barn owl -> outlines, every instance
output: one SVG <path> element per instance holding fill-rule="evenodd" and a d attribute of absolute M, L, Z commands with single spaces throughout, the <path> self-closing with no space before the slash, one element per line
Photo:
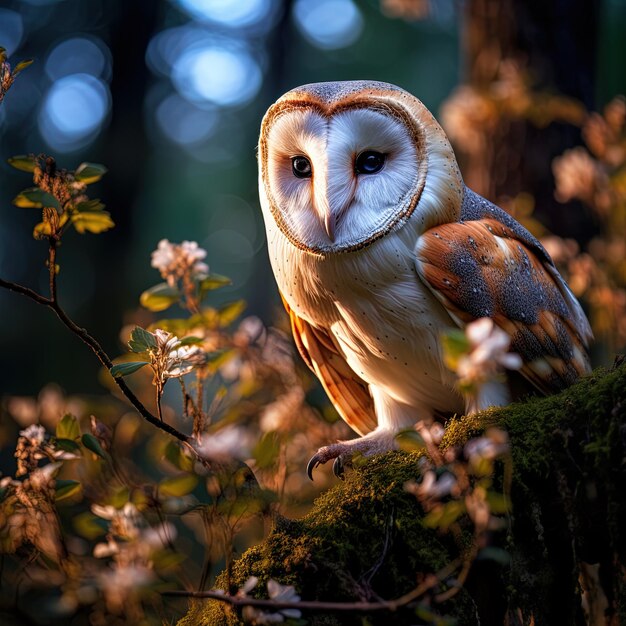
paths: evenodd
<path fill-rule="evenodd" d="M 332 459 L 337 474 L 343 458 L 357 451 L 367 456 L 394 448 L 397 433 L 437 414 L 470 412 L 510 402 L 509 385 L 504 381 L 490 384 L 478 405 L 469 405 L 457 389 L 455 376 L 444 364 L 441 335 L 452 328 L 461 328 L 477 318 L 488 317 L 511 337 L 511 350 L 523 357 L 522 376 L 544 394 L 567 386 L 589 370 L 587 347 L 593 335 L 582 309 L 540 243 L 511 216 L 464 185 L 451 145 L 435 118 L 418 99 L 402 89 L 382 82 L 355 81 L 308 84 L 289 91 L 268 109 L 262 123 L 259 147 L 259 188 L 271 264 L 301 355 L 320 381 L 338 412 L 361 437 L 321 447 L 309 462 L 308 471 Z"/>

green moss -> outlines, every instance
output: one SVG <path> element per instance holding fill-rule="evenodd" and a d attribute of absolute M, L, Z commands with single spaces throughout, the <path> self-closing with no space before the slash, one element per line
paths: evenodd
<path fill-rule="evenodd" d="M 624 453 L 626 400 L 626 366 L 608 373 L 598 372 L 555 397 L 534 399 L 455 420 L 448 424 L 442 447 L 460 446 L 492 425 L 503 427 L 509 432 L 514 469 L 511 487 L 513 510 L 505 546 L 512 559 L 509 570 L 484 579 L 477 575 L 471 585 L 474 601 L 465 589 L 440 609 L 457 618 L 459 624 L 477 624 L 475 599 L 485 596 L 489 605 L 506 607 L 523 616 L 524 623 L 547 624 L 577 624 L 582 619 L 577 579 L 579 562 L 600 563 L 607 596 L 618 609 L 622 623 L 626 623 L 626 593 L 617 568 L 626 566 L 622 529 L 626 520 L 626 502 Z M 251 575 L 259 577 L 258 593 L 262 596 L 266 581 L 272 577 L 284 584 L 293 584 L 305 600 L 347 601 L 376 596 L 393 599 L 415 587 L 418 572 L 435 572 L 458 556 L 458 546 L 450 536 L 423 527 L 418 502 L 403 490 L 404 482 L 418 475 L 417 455 L 397 452 L 373 458 L 319 498 L 310 513 L 300 521 L 281 519 L 265 541 L 247 551 L 234 565 L 230 586 L 237 588 Z M 238 626 L 242 623 L 235 611 L 218 602 L 195 602 L 182 625 Z M 312 626 L 362 626 L 362 615 L 308 613 L 304 616 Z M 415 614 L 406 609 L 394 615 L 373 614 L 366 617 L 371 625 L 416 623 Z M 218 580 L 218 587 L 227 587 L 224 574 Z"/>

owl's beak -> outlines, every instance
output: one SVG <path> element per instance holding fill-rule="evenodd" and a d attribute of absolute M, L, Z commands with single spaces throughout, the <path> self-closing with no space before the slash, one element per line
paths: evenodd
<path fill-rule="evenodd" d="M 330 241 L 334 243 L 335 237 L 335 228 L 336 220 L 334 214 L 329 210 L 324 216 L 323 221 L 324 227 Z"/>
<path fill-rule="evenodd" d="M 313 203 L 318 217 L 331 243 L 335 241 L 335 235 L 336 217 L 329 203 L 324 188 L 323 193 L 317 193 L 315 194 Z"/>

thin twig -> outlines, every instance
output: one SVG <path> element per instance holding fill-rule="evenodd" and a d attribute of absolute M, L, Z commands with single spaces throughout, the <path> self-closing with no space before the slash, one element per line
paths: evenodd
<path fill-rule="evenodd" d="M 194 591 L 174 590 L 161 592 L 162 596 L 217 600 L 235 606 L 250 606 L 275 610 L 288 609 L 294 609 L 324 611 L 351 611 L 355 612 L 388 611 L 395 611 L 409 604 L 452 575 L 459 565 L 461 560 L 456 559 L 437 573 L 428 575 L 424 581 L 413 590 L 393 600 L 374 602 L 341 602 L 307 601 L 293 602 L 258 599 L 242 595 L 228 595 L 219 591 Z"/>

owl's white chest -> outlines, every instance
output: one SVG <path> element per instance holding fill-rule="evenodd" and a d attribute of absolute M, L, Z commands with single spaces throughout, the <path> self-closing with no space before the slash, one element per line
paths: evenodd
<path fill-rule="evenodd" d="M 441 351 L 441 333 L 454 325 L 447 314 L 416 274 L 413 248 L 417 237 L 406 227 L 391 233 L 360 251 L 321 257 L 297 249 L 289 243 L 278 229 L 269 227 L 268 242 L 271 261 L 279 288 L 293 310 L 306 321 L 330 331 L 351 368 L 369 385 L 376 404 L 395 404 L 396 421 L 414 422 L 421 417 L 429 417 L 433 410 L 448 411 L 462 411 L 464 407 L 461 397 L 454 388 L 455 377 L 445 367 Z M 381 410 L 376 406 L 379 422 Z"/>

